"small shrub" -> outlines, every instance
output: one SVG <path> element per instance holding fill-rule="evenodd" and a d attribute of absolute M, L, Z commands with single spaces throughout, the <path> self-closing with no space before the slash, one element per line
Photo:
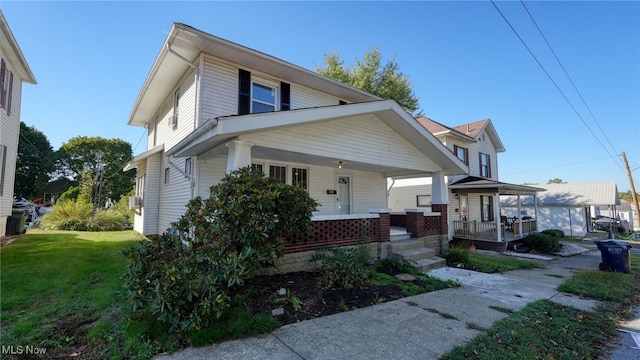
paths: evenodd
<path fill-rule="evenodd" d="M 447 263 L 452 264 L 469 264 L 471 259 L 470 251 L 466 248 L 453 246 L 449 250 L 443 257 L 447 260 Z"/>
<path fill-rule="evenodd" d="M 412 263 L 404 258 L 399 256 L 394 256 L 384 259 L 380 260 L 375 263 L 375 270 L 381 272 L 386 273 L 390 273 L 394 274 L 399 272 L 411 274 L 415 274 L 415 269 Z"/>
<path fill-rule="evenodd" d="M 560 251 L 562 248 L 558 238 L 547 233 L 530 234 L 522 240 L 526 245 L 532 249 L 545 253 L 552 253 Z"/>
<path fill-rule="evenodd" d="M 541 234 L 546 234 L 558 239 L 564 238 L 565 234 L 562 230 L 556 229 L 549 229 L 541 232 Z"/>
<path fill-rule="evenodd" d="M 320 249 L 312 256 L 312 261 L 322 260 L 321 271 L 321 277 L 324 284 L 328 286 L 334 286 L 346 289 L 365 286 L 369 280 L 369 273 L 364 266 L 369 260 L 367 245 L 363 244 L 353 248 L 335 247 L 329 247 Z"/>

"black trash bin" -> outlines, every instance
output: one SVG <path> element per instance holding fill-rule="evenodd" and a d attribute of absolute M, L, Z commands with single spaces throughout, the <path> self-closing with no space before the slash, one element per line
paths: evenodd
<path fill-rule="evenodd" d="M 632 246 L 627 242 L 620 240 L 608 240 L 606 241 L 595 241 L 596 244 L 601 252 L 602 261 L 599 265 L 600 270 L 605 271 L 610 271 L 624 273 L 631 273 L 630 264 L 630 250 Z"/>

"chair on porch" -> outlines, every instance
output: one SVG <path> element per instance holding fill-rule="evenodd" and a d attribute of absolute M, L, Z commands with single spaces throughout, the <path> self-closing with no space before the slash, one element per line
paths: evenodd
<path fill-rule="evenodd" d="M 505 231 L 512 231 L 512 226 L 513 222 L 506 216 L 501 216 L 501 223 L 504 224 Z"/>

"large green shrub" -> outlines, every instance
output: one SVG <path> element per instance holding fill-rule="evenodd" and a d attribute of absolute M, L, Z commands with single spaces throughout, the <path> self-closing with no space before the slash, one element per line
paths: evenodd
<path fill-rule="evenodd" d="M 209 198 L 195 198 L 188 203 L 186 212 L 178 222 L 174 223 L 174 230 L 154 240 L 141 242 L 128 252 L 129 264 L 125 279 L 125 286 L 135 309 L 149 312 L 176 330 L 189 331 L 209 326 L 230 304 L 228 289 L 240 283 L 257 269 L 274 262 L 276 258 L 283 254 L 285 236 L 298 232 L 305 232 L 311 229 L 311 215 L 318 205 L 304 189 L 281 183 L 247 167 L 230 173 L 217 185 L 211 187 Z"/>
<path fill-rule="evenodd" d="M 557 229 L 549 229 L 542 231 L 541 234 L 546 234 L 558 239 L 560 239 L 564 237 L 565 235 L 564 231 Z"/>
<path fill-rule="evenodd" d="M 470 264 L 471 258 L 470 251 L 468 247 L 458 246 L 451 246 L 447 252 L 443 256 L 446 260 L 448 264 L 456 264 L 454 265 L 463 264 L 467 265 Z"/>
<path fill-rule="evenodd" d="M 69 200 L 63 201 L 59 201 L 53 206 L 53 210 L 42 217 L 41 222 L 41 227 L 45 229 L 73 230 L 82 231 L 86 231 L 88 228 L 88 224 L 93 214 L 93 207 L 91 203 L 80 200 L 75 201 Z"/>
<path fill-rule="evenodd" d="M 79 196 L 81 191 L 81 187 L 79 186 L 72 186 L 60 195 L 60 196 L 57 200 L 58 202 L 69 201 L 67 200 L 75 201 L 77 200 Z"/>
<path fill-rule="evenodd" d="M 524 243 L 533 250 L 536 250 L 545 253 L 554 253 L 559 251 L 563 248 L 559 241 L 560 238 L 550 234 L 542 232 L 543 233 L 538 233 L 529 235 L 523 239 Z"/>

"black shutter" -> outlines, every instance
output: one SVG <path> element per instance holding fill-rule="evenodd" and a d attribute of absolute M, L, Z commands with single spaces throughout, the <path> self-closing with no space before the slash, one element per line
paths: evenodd
<path fill-rule="evenodd" d="M 238 114 L 241 115 L 250 113 L 250 101 L 251 97 L 250 93 L 251 87 L 251 83 L 250 72 L 245 70 L 239 69 L 239 86 L 238 109 Z"/>
<path fill-rule="evenodd" d="M 348 103 L 346 101 L 340 100 L 339 101 L 339 105 L 345 105 Z"/>
<path fill-rule="evenodd" d="M 280 97 L 281 101 L 280 106 L 280 110 L 284 111 L 285 110 L 290 110 L 290 85 L 289 83 L 281 82 L 280 87 Z"/>

